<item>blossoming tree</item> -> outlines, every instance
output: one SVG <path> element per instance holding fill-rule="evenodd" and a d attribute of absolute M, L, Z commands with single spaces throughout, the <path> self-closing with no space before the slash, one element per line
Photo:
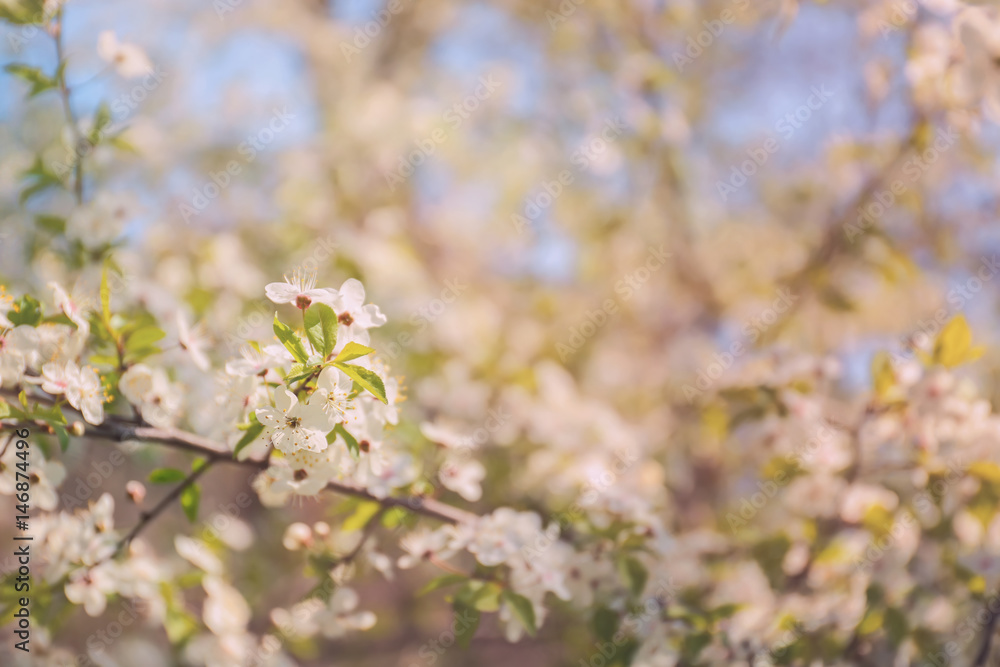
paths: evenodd
<path fill-rule="evenodd" d="M 156 28 L 126 40 L 116 19 L 76 1 L 0 0 L 7 47 L 0 114 L 0 491 L 8 510 L 0 524 L 2 665 L 495 665 L 684 666 L 991 664 L 1000 602 L 1000 425 L 991 330 L 995 323 L 998 79 L 1000 10 L 959 0 L 854 3 L 646 2 L 389 2 L 359 21 L 343 3 L 233 1 L 152 5 L 130 21 Z M 173 48 L 179 16 L 191 57 Z"/>

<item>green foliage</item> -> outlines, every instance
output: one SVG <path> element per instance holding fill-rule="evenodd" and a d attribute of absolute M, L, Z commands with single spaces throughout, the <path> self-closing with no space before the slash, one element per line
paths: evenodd
<path fill-rule="evenodd" d="M 148 481 L 157 484 L 166 484 L 180 482 L 187 478 L 187 474 L 180 470 L 175 468 L 159 468 L 154 470 L 149 474 Z"/>
<path fill-rule="evenodd" d="M 526 598 L 509 590 L 504 590 L 501 596 L 501 600 L 509 605 L 510 610 L 518 620 L 525 628 L 529 635 L 534 636 L 537 632 L 537 628 L 535 614 L 532 603 Z"/>
<path fill-rule="evenodd" d="M 294 359 L 300 363 L 305 364 L 308 359 L 308 354 L 299 336 L 289 327 L 281 322 L 278 318 L 277 312 L 275 313 L 273 325 L 273 331 L 279 340 L 292 355 Z"/>
<path fill-rule="evenodd" d="M 383 403 L 388 403 L 385 388 L 383 382 L 376 373 L 368 369 L 358 366 L 334 361 L 334 365 L 350 377 L 362 388 L 370 392 Z"/>
<path fill-rule="evenodd" d="M 180 496 L 180 503 L 186 516 L 191 523 L 196 522 L 199 508 L 201 494 L 199 485 L 192 484 L 183 490 Z"/>
<path fill-rule="evenodd" d="M 14 303 L 14 309 L 8 314 L 8 318 L 14 326 L 24 325 L 35 327 L 41 323 L 42 319 L 42 310 L 39 302 L 31 296 L 26 294 Z"/>
<path fill-rule="evenodd" d="M 337 362 L 347 362 L 371 354 L 375 350 L 352 341 L 347 343 L 347 344 L 337 356 L 335 360 Z"/>
<path fill-rule="evenodd" d="M 38 68 L 19 63 L 13 63 L 5 66 L 5 71 L 24 81 L 29 84 L 30 88 L 28 94 L 29 99 L 46 91 L 56 88 L 58 84 L 55 79 L 45 74 Z"/>
<path fill-rule="evenodd" d="M 336 346 L 338 322 L 337 317 L 333 310 L 325 304 L 317 303 L 312 305 L 305 311 L 304 320 L 306 333 L 314 349 L 325 358 L 331 354 Z"/>
<path fill-rule="evenodd" d="M 981 357 L 985 348 L 972 345 L 972 334 L 964 315 L 958 315 L 946 324 L 938 335 L 933 348 L 932 362 L 950 368 L 957 366 L 969 361 L 973 361 Z"/>

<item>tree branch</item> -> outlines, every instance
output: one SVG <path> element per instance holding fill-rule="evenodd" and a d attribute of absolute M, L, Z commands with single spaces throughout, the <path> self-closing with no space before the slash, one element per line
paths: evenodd
<path fill-rule="evenodd" d="M 220 444 L 201 436 L 177 429 L 163 429 L 120 422 L 114 418 L 110 418 L 99 426 L 86 426 L 86 435 L 119 442 L 131 440 L 156 443 L 204 456 L 213 462 L 223 462 L 266 469 L 267 461 L 256 459 L 239 460 L 232 457 L 232 452 Z M 329 482 L 326 488 L 332 492 L 378 503 L 387 509 L 398 507 L 451 524 L 455 524 L 472 521 L 478 518 L 475 514 L 432 499 L 418 496 L 394 497 L 377 497 L 363 487 L 337 482 Z"/>
<path fill-rule="evenodd" d="M 113 558 L 132 542 L 142 531 L 160 515 L 189 487 L 197 481 L 199 477 L 211 467 L 214 461 L 210 460 L 199 466 L 168 494 L 151 510 L 141 513 L 140 519 L 136 524 L 119 542 L 114 553 L 108 558 Z"/>

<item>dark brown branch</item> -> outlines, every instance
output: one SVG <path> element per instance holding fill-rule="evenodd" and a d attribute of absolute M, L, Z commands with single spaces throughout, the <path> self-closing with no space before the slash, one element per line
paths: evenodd
<path fill-rule="evenodd" d="M 175 428 L 158 428 L 137 424 L 115 416 L 108 416 L 101 425 L 85 424 L 85 436 L 118 442 L 133 441 L 155 443 L 203 456 L 213 463 L 229 463 L 260 468 L 267 468 L 267 459 L 253 459 L 239 460 L 233 457 L 231 450 L 213 440 Z M 362 487 L 338 482 L 329 482 L 326 488 L 332 492 L 378 503 L 387 509 L 398 507 L 451 524 L 467 522 L 477 519 L 477 515 L 430 498 L 418 496 L 394 497 L 377 497 Z M 53 401 L 49 396 L 32 396 L 28 399 L 52 405 Z M 0 391 L 1 396 L 9 393 Z"/>
<path fill-rule="evenodd" d="M 267 466 L 266 460 L 253 459 L 236 460 L 228 449 L 209 439 L 177 429 L 162 429 L 125 423 L 110 418 L 99 426 L 87 426 L 86 435 L 119 442 L 131 440 L 161 444 L 204 456 L 215 462 L 223 462 L 262 468 Z M 400 507 L 431 518 L 453 524 L 476 520 L 476 515 L 433 499 L 416 496 L 379 498 L 362 487 L 331 481 L 326 488 L 336 493 L 379 503 L 385 508 Z"/>

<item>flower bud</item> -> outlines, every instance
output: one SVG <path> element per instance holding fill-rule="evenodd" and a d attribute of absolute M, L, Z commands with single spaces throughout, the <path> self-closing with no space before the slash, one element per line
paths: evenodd
<path fill-rule="evenodd" d="M 308 546 L 312 543 L 312 531 L 308 525 L 300 522 L 297 522 L 290 525 L 286 530 L 282 542 L 284 547 L 291 551 L 296 551 Z"/>
<path fill-rule="evenodd" d="M 141 504 L 145 497 L 146 493 L 146 488 L 142 483 L 136 480 L 132 480 L 126 483 L 126 491 L 132 501 L 136 504 Z"/>
<path fill-rule="evenodd" d="M 82 437 L 85 433 L 85 425 L 79 421 L 74 421 L 71 427 L 71 433 L 76 437 Z"/>

